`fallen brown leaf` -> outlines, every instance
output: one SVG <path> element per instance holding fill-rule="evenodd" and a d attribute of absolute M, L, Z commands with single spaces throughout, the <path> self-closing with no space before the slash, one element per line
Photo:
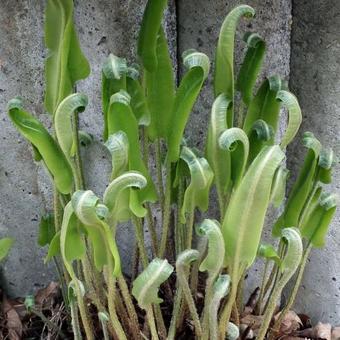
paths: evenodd
<path fill-rule="evenodd" d="M 281 335 L 289 335 L 296 331 L 300 329 L 303 324 L 301 320 L 297 314 L 294 311 L 290 310 L 285 315 L 282 321 L 280 326 L 279 333 Z M 275 322 L 278 319 L 281 313 L 279 313 L 274 316 Z"/>
<path fill-rule="evenodd" d="M 263 320 L 263 316 L 252 315 L 250 314 L 248 315 L 247 315 L 240 320 L 240 323 L 249 326 L 254 330 L 259 329 L 262 324 Z"/>
<path fill-rule="evenodd" d="M 313 332 L 315 334 L 313 334 L 315 338 L 327 340 L 331 340 L 332 328 L 330 324 L 325 324 L 320 322 L 314 327 Z"/>
<path fill-rule="evenodd" d="M 332 329 L 331 338 L 333 340 L 340 340 L 340 327 L 336 327 Z"/>
<path fill-rule="evenodd" d="M 11 340 L 19 340 L 22 338 L 23 328 L 19 315 L 14 307 L 6 297 L 4 295 L 2 305 L 3 313 L 5 316 L 6 321 L 6 325 L 8 332 L 8 338 Z"/>
<path fill-rule="evenodd" d="M 38 290 L 35 296 L 35 304 L 42 307 L 45 305 L 50 305 L 58 294 L 59 290 L 59 284 L 56 282 L 51 282 L 47 287 L 42 289 Z"/>

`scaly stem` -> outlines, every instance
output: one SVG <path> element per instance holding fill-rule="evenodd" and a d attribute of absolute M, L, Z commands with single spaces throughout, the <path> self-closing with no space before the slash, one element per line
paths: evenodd
<path fill-rule="evenodd" d="M 165 192 L 164 194 L 163 179 L 162 167 L 161 150 L 161 143 L 159 138 L 157 138 L 156 143 L 155 151 L 156 161 L 156 166 L 157 178 L 159 190 L 160 199 L 160 203 L 162 214 L 164 214 Z"/>
<path fill-rule="evenodd" d="M 158 239 L 155 224 L 151 208 L 149 203 L 146 203 L 147 215 L 146 217 L 147 219 L 148 228 L 150 233 L 152 245 L 153 255 L 154 253 L 155 257 L 158 252 Z"/>
<path fill-rule="evenodd" d="M 165 326 L 163 317 L 160 306 L 159 304 L 158 304 L 154 306 L 154 310 L 157 324 L 158 332 L 161 337 L 161 339 L 166 339 L 167 337 L 167 331 Z"/>
<path fill-rule="evenodd" d="M 269 265 L 269 261 L 270 260 L 266 259 L 264 269 L 263 274 L 260 291 L 258 300 L 257 304 L 255 308 L 255 314 L 257 315 L 261 315 L 262 311 L 262 305 L 264 296 L 265 286 L 267 274 L 268 269 Z"/>
<path fill-rule="evenodd" d="M 130 318 L 132 322 L 131 324 L 133 328 L 134 336 L 138 339 L 140 339 L 139 330 L 139 324 L 137 314 L 131 298 L 131 296 L 126 282 L 123 276 L 121 274 L 118 278 L 118 282 L 124 302 L 126 306 L 129 317 Z"/>
<path fill-rule="evenodd" d="M 82 339 L 79 322 L 78 314 L 78 310 L 77 305 L 75 301 L 70 301 L 71 318 L 74 340 L 80 340 Z"/>
<path fill-rule="evenodd" d="M 176 256 L 184 250 L 184 236 L 183 234 L 184 230 L 184 226 L 182 222 L 181 224 L 181 208 L 183 204 L 184 186 L 183 179 L 181 178 L 180 177 L 178 187 L 177 208 L 177 214 L 175 228 L 175 240 Z"/>
<path fill-rule="evenodd" d="M 219 324 L 219 331 L 220 337 L 221 339 L 225 339 L 227 328 L 231 314 L 237 295 L 238 283 L 239 283 L 240 275 L 239 273 L 242 273 L 245 268 L 234 268 L 236 267 L 232 268 L 231 283 L 231 291 L 229 294 L 228 302 L 227 302 L 222 311 L 222 312 Z"/>
<path fill-rule="evenodd" d="M 60 265 L 57 258 L 55 257 L 53 257 L 53 259 L 55 266 L 57 270 L 58 276 L 59 281 L 61 285 L 61 289 L 63 300 L 67 306 L 68 303 L 67 290 L 68 283 L 67 285 L 66 278 Z"/>
<path fill-rule="evenodd" d="M 103 333 L 104 340 L 110 340 L 107 327 L 106 321 L 102 320 L 100 320 L 101 325 Z"/>
<path fill-rule="evenodd" d="M 192 204 L 191 203 L 190 212 L 188 215 L 186 227 L 187 228 L 186 243 L 186 249 L 191 249 L 192 243 L 193 234 L 194 216 L 195 216 L 194 209 L 194 205 Z"/>
<path fill-rule="evenodd" d="M 133 215 L 132 219 L 135 226 L 136 232 L 136 237 L 138 245 L 140 257 L 142 262 L 143 268 L 146 268 L 149 262 L 148 259 L 147 251 L 145 246 L 144 237 L 143 227 L 140 218 L 134 217 Z"/>
<path fill-rule="evenodd" d="M 195 332 L 198 338 L 202 337 L 202 329 L 198 314 L 196 308 L 195 304 L 188 282 L 187 278 L 187 274 L 185 270 L 178 270 L 177 274 L 178 282 L 179 280 L 179 285 L 183 291 L 185 299 L 187 303 L 195 328 Z"/>
<path fill-rule="evenodd" d="M 149 323 L 150 330 L 151 332 L 152 340 L 159 340 L 159 339 L 156 326 L 153 310 L 151 304 L 146 310 L 148 323 Z"/>
<path fill-rule="evenodd" d="M 74 276 L 75 277 L 71 279 L 74 283 L 75 287 L 78 306 L 83 326 L 85 331 L 86 337 L 87 340 L 94 340 L 94 336 L 93 331 L 91 319 L 89 317 L 88 309 L 85 303 L 83 298 L 81 289 L 79 285 L 78 279 Z"/>
<path fill-rule="evenodd" d="M 108 291 L 108 303 L 110 319 L 113 327 L 116 333 L 119 340 L 127 340 L 125 333 L 119 320 L 116 311 L 115 302 L 116 288 L 116 284 L 115 279 L 112 272 L 112 267 L 111 263 L 109 263 L 107 267 L 105 269 L 105 278 L 107 283 Z M 112 262 L 112 259 L 108 261 Z"/>
<path fill-rule="evenodd" d="M 161 242 L 159 252 L 159 257 L 162 258 L 164 257 L 168 238 L 170 220 L 171 210 L 171 185 L 172 181 L 171 176 L 171 163 L 168 159 L 166 169 L 167 170 L 166 187 L 164 204 L 163 219 L 163 224 Z"/>
<path fill-rule="evenodd" d="M 305 250 L 304 253 L 303 257 L 302 257 L 299 270 L 293 289 L 292 289 L 286 305 L 282 310 L 270 333 L 269 338 L 269 340 L 274 339 L 276 334 L 280 328 L 282 322 L 286 314 L 291 308 L 292 307 L 296 297 L 297 293 L 302 281 L 305 268 L 308 258 L 312 248 L 312 244 L 309 244 Z"/>
<path fill-rule="evenodd" d="M 258 335 L 257 340 L 263 340 L 267 334 L 268 328 L 270 325 L 271 320 L 276 307 L 277 301 L 279 298 L 283 289 L 285 284 L 284 280 L 278 280 L 276 284 L 268 301 L 267 309 L 264 315 L 264 316 Z"/>
<path fill-rule="evenodd" d="M 177 326 L 178 320 L 180 313 L 181 304 L 182 300 L 183 290 L 180 288 L 182 287 L 177 287 L 176 292 L 174 303 L 170 325 L 168 333 L 168 337 L 167 340 L 174 340 L 176 335 Z"/>
<path fill-rule="evenodd" d="M 237 293 L 236 302 L 237 309 L 238 311 L 242 311 L 243 309 L 243 298 L 244 284 L 246 272 L 244 271 L 241 276 L 240 280 L 238 284 L 238 289 Z"/>
<path fill-rule="evenodd" d="M 216 277 L 216 275 L 211 275 L 209 274 L 207 281 L 205 293 L 205 297 L 203 313 L 203 324 L 202 322 L 203 333 L 202 340 L 208 340 L 209 338 L 209 333 L 210 335 L 210 339 L 212 339 L 210 332 L 211 330 L 209 326 L 210 322 L 209 321 L 210 308 L 211 302 L 213 295 L 213 284 Z M 217 326 L 216 328 L 216 334 L 217 332 Z"/>

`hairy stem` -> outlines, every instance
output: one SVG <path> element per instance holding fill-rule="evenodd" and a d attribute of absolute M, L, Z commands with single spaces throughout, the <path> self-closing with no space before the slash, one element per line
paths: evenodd
<path fill-rule="evenodd" d="M 161 151 L 161 142 L 159 138 L 157 138 L 155 143 L 156 143 L 155 147 L 156 165 L 157 178 L 159 190 L 160 200 L 160 204 L 162 213 L 164 213 L 165 193 L 164 194 L 162 166 Z"/>
<path fill-rule="evenodd" d="M 100 321 L 103 334 L 104 340 L 108 340 L 110 339 L 109 337 L 106 321 L 102 320 L 101 320 Z"/>
<path fill-rule="evenodd" d="M 195 331 L 198 338 L 202 336 L 202 329 L 198 314 L 196 308 L 194 300 L 188 283 L 187 276 L 187 272 L 184 270 L 177 270 L 177 275 L 181 289 L 183 290 L 184 296 L 188 306 L 195 327 Z"/>
<path fill-rule="evenodd" d="M 292 290 L 291 291 L 286 305 L 282 310 L 270 333 L 269 339 L 274 339 L 276 334 L 280 328 L 282 322 L 286 314 L 291 308 L 292 307 L 296 297 L 297 293 L 302 281 L 305 268 L 308 258 L 312 248 L 312 244 L 309 244 L 305 250 L 302 258 L 300 263 L 300 267 Z"/>
<path fill-rule="evenodd" d="M 143 226 L 140 218 L 133 216 L 132 219 L 135 226 L 136 232 L 136 237 L 138 245 L 139 251 L 140 256 L 143 267 L 144 268 L 146 268 L 149 262 L 146 248 L 144 240 L 144 235 Z"/>
<path fill-rule="evenodd" d="M 118 278 L 118 283 L 124 302 L 126 306 L 129 317 L 130 318 L 132 322 L 131 322 L 133 329 L 134 334 L 138 340 L 139 338 L 140 340 L 139 329 L 139 324 L 137 314 L 131 298 L 131 296 L 126 282 L 124 277 L 121 274 Z"/>
<path fill-rule="evenodd" d="M 180 288 L 182 287 L 177 287 L 175 297 L 171 320 L 169 329 L 168 334 L 168 339 L 166 340 L 174 340 L 176 335 L 177 326 L 178 320 L 180 314 L 181 302 L 182 302 L 183 290 Z"/>
<path fill-rule="evenodd" d="M 221 339 L 225 338 L 229 321 L 232 311 L 237 295 L 238 285 L 240 277 L 240 272 L 244 272 L 242 271 L 246 268 L 234 268 L 236 267 L 232 268 L 231 285 L 231 291 L 229 294 L 228 302 L 227 302 L 222 311 L 222 312 L 219 324 L 219 335 Z"/>
<path fill-rule="evenodd" d="M 81 289 L 77 278 L 76 277 L 73 281 L 75 285 L 77 301 L 80 314 L 82 322 L 85 332 L 87 340 L 94 340 L 94 336 L 93 331 L 92 322 L 89 316 L 87 305 L 85 303 L 83 298 Z"/>
<path fill-rule="evenodd" d="M 171 185 L 172 181 L 171 176 L 171 163 L 168 159 L 166 169 L 167 170 L 166 187 L 164 203 L 163 217 L 163 221 L 162 234 L 160 247 L 159 252 L 159 257 L 162 258 L 164 257 L 168 238 L 170 219 L 171 211 Z"/>
<path fill-rule="evenodd" d="M 261 315 L 262 311 L 262 305 L 264 296 L 266 280 L 269 265 L 269 261 L 270 260 L 266 259 L 264 267 L 263 274 L 260 291 L 258 301 L 255 308 L 255 314 L 257 315 Z"/>
<path fill-rule="evenodd" d="M 82 339 L 79 321 L 77 304 L 75 301 L 71 301 L 70 304 L 71 318 L 72 328 L 73 332 L 74 340 L 80 340 Z"/>
<path fill-rule="evenodd" d="M 151 304 L 146 310 L 148 323 L 149 323 L 150 330 L 151 332 L 152 340 L 159 340 L 159 337 L 157 331 L 154 315 L 153 310 Z"/>
<path fill-rule="evenodd" d="M 179 181 L 178 185 L 177 206 L 177 212 L 175 228 L 175 241 L 176 255 L 177 255 L 183 251 L 184 245 L 184 236 L 183 234 L 184 230 L 184 226 L 182 222 L 181 224 L 181 208 L 183 204 L 184 187 L 183 178 L 180 178 Z"/>
<path fill-rule="evenodd" d="M 119 340 L 127 340 L 125 333 L 119 320 L 116 311 L 115 302 L 116 288 L 116 284 L 115 279 L 113 275 L 110 263 L 109 264 L 105 269 L 105 276 L 107 284 L 108 290 L 108 303 L 110 319 L 113 327 L 116 333 Z"/>
<path fill-rule="evenodd" d="M 149 203 L 146 203 L 147 215 L 146 217 L 147 219 L 148 228 L 150 233 L 152 245 L 153 255 L 154 253 L 155 257 L 158 252 L 158 239 L 156 230 L 155 223 L 151 208 Z"/>

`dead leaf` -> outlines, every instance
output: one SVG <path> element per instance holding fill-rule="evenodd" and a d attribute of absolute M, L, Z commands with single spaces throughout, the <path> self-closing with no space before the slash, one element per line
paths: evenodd
<path fill-rule="evenodd" d="M 280 327 L 279 334 L 284 335 L 282 334 L 289 335 L 296 331 L 300 329 L 303 324 L 301 320 L 297 314 L 294 311 L 290 310 L 285 315 L 281 323 Z M 278 319 L 281 313 L 279 313 L 274 316 L 275 322 Z"/>
<path fill-rule="evenodd" d="M 320 322 L 314 327 L 313 331 L 314 335 L 315 338 L 327 340 L 331 340 L 332 328 L 330 324 L 325 324 Z"/>
<path fill-rule="evenodd" d="M 22 338 L 23 328 L 19 315 L 14 307 L 6 297 L 4 295 L 3 300 L 2 309 L 6 319 L 6 326 L 8 330 L 8 338 L 11 340 L 19 340 Z"/>
<path fill-rule="evenodd" d="M 59 292 L 59 284 L 56 282 L 51 282 L 47 287 L 42 289 L 38 290 L 35 296 L 35 304 L 39 306 L 43 307 L 43 305 L 50 305 L 58 294 Z"/>
<path fill-rule="evenodd" d="M 252 315 L 250 314 L 248 315 L 247 315 L 240 320 L 240 323 L 249 326 L 254 330 L 259 329 L 262 324 L 263 320 L 263 316 Z"/>
<path fill-rule="evenodd" d="M 332 329 L 331 338 L 333 340 L 340 340 L 340 327 L 336 327 Z"/>
<path fill-rule="evenodd" d="M 298 315 L 303 324 L 303 328 L 311 328 L 312 326 L 311 320 L 309 316 L 308 315 L 299 313 Z"/>

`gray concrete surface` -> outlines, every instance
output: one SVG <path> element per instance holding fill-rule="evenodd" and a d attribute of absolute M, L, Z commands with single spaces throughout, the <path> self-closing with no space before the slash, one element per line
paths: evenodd
<path fill-rule="evenodd" d="M 5 110 L 7 101 L 18 94 L 24 98 L 28 108 L 49 126 L 49 117 L 43 114 L 43 59 L 45 55 L 43 43 L 43 16 L 44 0 L 1 0 L 0 5 L 0 111 L 1 118 L 0 179 L 0 236 L 10 235 L 16 238 L 16 243 L 8 259 L 1 268 L 6 279 L 2 281 L 13 295 L 23 295 L 47 283 L 53 276 L 53 268 L 46 268 L 43 264 L 44 252 L 35 245 L 39 216 L 50 206 L 51 192 L 47 176 L 42 169 L 33 163 L 28 144 L 22 139 L 8 120 Z M 267 41 L 267 54 L 263 76 L 279 73 L 288 79 L 291 64 L 291 87 L 299 97 L 307 120 L 303 127 L 312 130 L 326 142 L 337 142 L 336 148 L 339 154 L 339 97 L 334 96 L 339 87 L 339 39 L 336 35 L 340 25 L 339 5 L 336 0 L 320 1 L 320 8 L 312 1 L 295 1 L 293 11 L 293 30 L 291 42 L 292 5 L 290 0 L 276 0 L 270 1 L 250 0 L 246 2 L 256 9 L 257 17 L 251 21 L 243 22 L 237 35 L 238 41 L 245 30 L 258 31 Z M 84 158 L 89 164 L 86 168 L 89 187 L 99 195 L 103 192 L 110 167 L 110 158 L 101 145 L 102 118 L 100 100 L 100 70 L 103 59 L 111 52 L 134 62 L 136 36 L 146 0 L 102 0 L 98 1 L 76 0 L 76 20 L 82 47 L 91 64 L 92 74 L 87 80 L 79 83 L 78 88 L 89 96 L 90 103 L 86 112 L 81 115 L 81 128 L 94 135 L 96 141 L 84 152 Z M 219 29 L 224 17 L 240 1 L 172 0 L 166 18 L 167 33 L 171 42 L 171 51 L 175 68 L 181 52 L 189 48 L 195 48 L 206 53 L 213 59 Z M 334 255 L 339 248 L 339 233 L 333 226 L 326 251 L 315 252 L 312 257 L 313 267 L 309 265 L 297 306 L 314 317 L 340 323 L 339 308 L 339 262 Z M 194 110 L 188 130 L 195 132 L 188 135 L 188 143 L 202 148 L 212 101 L 211 77 L 210 77 Z M 130 257 L 125 255 L 131 247 L 130 226 L 120 229 L 119 242 L 125 266 L 129 266 Z M 302 154 L 298 147 L 289 149 L 289 166 L 301 161 Z M 247 282 L 248 291 L 254 288 L 262 266 L 257 264 Z M 235 62 L 240 63 L 242 52 L 242 44 L 237 43 L 238 52 Z M 268 226 L 276 214 L 272 212 L 268 218 Z M 336 185 L 339 185 L 339 172 L 336 173 Z M 265 232 L 265 238 L 270 238 L 268 228 Z M 208 216 L 215 215 L 213 209 Z M 180 66 L 178 74 L 182 74 Z"/>
<path fill-rule="evenodd" d="M 291 87 L 298 97 L 303 111 L 304 120 L 302 125 L 300 138 L 303 131 L 313 131 L 323 144 L 333 147 L 336 154 L 340 156 L 340 69 L 340 2 L 336 0 L 306 1 L 295 0 L 293 6 L 292 49 L 290 83 Z M 298 310 L 308 312 L 316 320 L 340 324 L 340 212 L 338 208 L 335 219 L 332 224 L 325 249 L 313 251 L 298 296 L 296 306 Z M 290 167 L 295 168 L 301 161 L 302 149 L 297 141 L 288 151 L 288 162 Z M 328 190 L 340 193 L 340 169 L 339 164 L 334 172 L 333 184 Z"/>

